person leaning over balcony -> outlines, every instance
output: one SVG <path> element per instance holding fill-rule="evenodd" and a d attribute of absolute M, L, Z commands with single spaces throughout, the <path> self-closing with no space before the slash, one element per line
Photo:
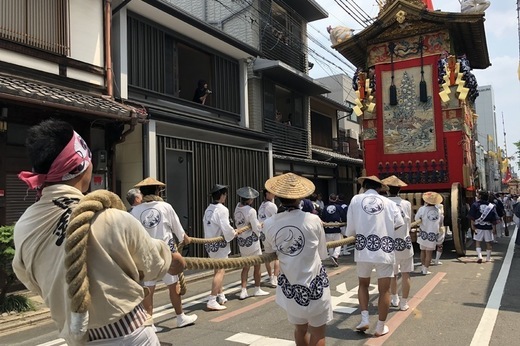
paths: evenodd
<path fill-rule="evenodd" d="M 230 251 L 230 247 L 229 242 L 235 238 L 237 234 L 230 223 L 228 208 L 223 205 L 227 199 L 228 191 L 228 186 L 217 184 L 210 191 L 212 201 L 210 205 L 206 208 L 203 219 L 204 232 L 205 238 L 211 238 L 223 236 L 224 240 L 212 243 L 205 244 L 205 249 L 210 258 L 228 258 Z M 207 310 L 223 310 L 227 308 L 224 304 L 228 301 L 224 294 L 222 286 L 225 272 L 225 269 L 214 269 L 211 292 L 207 304 Z"/>
<path fill-rule="evenodd" d="M 237 228 L 241 228 L 249 225 L 251 229 L 244 232 L 237 236 L 237 241 L 239 246 L 239 250 L 242 257 L 258 255 L 262 253 L 259 239 L 260 225 L 257 218 L 257 214 L 255 209 L 250 206 L 259 195 L 258 191 L 248 186 L 236 190 L 240 200 L 235 209 L 234 214 L 235 223 Z M 255 287 L 254 296 L 262 296 L 270 294 L 261 289 L 261 266 L 259 264 L 254 266 L 254 270 L 253 274 Z M 247 282 L 249 270 L 249 266 L 242 267 L 241 278 L 241 292 L 239 296 L 241 300 L 245 299 L 249 296 L 247 292 Z"/>
<path fill-rule="evenodd" d="M 190 243 L 190 238 L 185 232 L 175 211 L 172 206 L 161 198 L 160 194 L 165 184 L 153 178 L 149 177 L 134 185 L 135 188 L 139 188 L 143 195 L 142 203 L 134 207 L 131 212 L 134 217 L 140 221 L 152 238 L 163 240 L 174 254 L 176 251 L 174 234 L 178 241 L 183 241 L 186 245 Z M 169 297 L 176 314 L 177 326 L 178 328 L 192 325 L 197 319 L 197 315 L 185 315 L 183 311 L 180 290 L 179 279 L 177 275 L 165 274 L 162 280 L 169 290 Z M 144 299 L 143 304 L 148 314 L 153 316 L 153 298 L 157 281 L 155 280 L 144 281 L 144 286 L 148 288 L 149 293 Z M 163 329 L 154 326 L 157 333 Z"/>
<path fill-rule="evenodd" d="M 208 89 L 208 85 L 206 81 L 204 80 L 199 80 L 198 83 L 197 87 L 194 93 L 193 101 L 201 104 L 205 104 L 208 95 L 212 93 L 212 91 Z"/>
<path fill-rule="evenodd" d="M 286 311 L 289 322 L 295 326 L 294 334 L 296 345 L 325 345 L 326 324 L 332 320 L 332 311 L 331 298 L 328 275 L 321 261 L 327 257 L 327 250 L 324 230 L 320 219 L 317 215 L 302 211 L 299 207 L 301 199 L 311 194 L 315 189 L 314 185 L 310 180 L 292 173 L 288 173 L 268 179 L 265 184 L 265 188 L 279 198 L 284 207 L 282 212 L 272 216 L 264 222 L 265 241 L 264 245 L 266 253 L 276 253 L 280 263 L 280 272 L 276 294 L 276 303 Z"/>
<path fill-rule="evenodd" d="M 92 172 L 91 152 L 82 138 L 66 122 L 50 119 L 30 128 L 27 133 L 26 146 L 33 172 L 21 172 L 18 177 L 31 188 L 38 190 L 39 200 L 28 208 L 15 225 L 14 233 L 15 255 L 13 261 L 13 269 L 18 278 L 27 288 L 43 297 L 61 337 L 65 339 L 68 345 L 81 345 L 92 342 L 98 345 L 111 345 L 118 344 L 159 346 L 160 342 L 152 328 L 147 323 L 148 316 L 142 305 L 144 293 L 140 280 L 153 280 L 167 273 L 179 274 L 185 266 L 185 260 L 178 254 L 172 254 L 165 243 L 151 238 L 139 222 L 127 212 L 114 208 L 103 209 L 91 221 L 88 236 L 88 252 L 85 260 L 88 270 L 88 289 L 91 299 L 88 305 L 88 329 L 84 335 L 82 329 L 72 327 L 72 319 L 79 313 L 72 313 L 66 278 L 65 257 L 66 231 L 71 213 L 85 192 L 89 189 Z"/>
<path fill-rule="evenodd" d="M 278 208 L 274 202 L 275 195 L 264 188 L 262 192 L 264 199 L 258 210 L 258 219 L 260 223 L 262 223 L 269 218 L 277 213 Z M 277 286 L 277 279 L 279 272 L 279 260 L 275 260 L 271 262 L 265 262 L 266 270 L 268 274 L 267 280 L 270 286 L 275 287 Z M 260 233 L 260 239 L 263 244 L 265 239 L 265 235 L 263 232 L 263 224 Z M 271 268 L 271 263 L 273 263 L 273 268 Z"/>

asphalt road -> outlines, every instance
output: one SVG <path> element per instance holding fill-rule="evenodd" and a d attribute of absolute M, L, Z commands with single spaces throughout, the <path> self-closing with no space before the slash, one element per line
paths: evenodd
<path fill-rule="evenodd" d="M 475 250 L 468 250 L 468 257 L 459 258 L 453 253 L 445 253 L 441 260 L 444 264 L 430 267 L 431 275 L 421 276 L 418 267 L 412 275 L 410 310 L 402 312 L 392 307 L 387 321 L 392 333 L 376 339 L 372 336 L 377 318 L 377 288 L 374 284 L 370 297 L 371 327 L 366 334 L 353 331 L 360 319 L 357 301 L 357 279 L 352 255 L 340 258 L 340 266 L 335 268 L 325 261 L 331 284 L 334 310 L 334 318 L 327 328 L 327 345 L 474 345 L 517 345 L 520 338 L 520 249 L 516 249 L 510 237 L 499 239 L 493 250 L 493 263 L 476 263 Z M 183 300 L 185 313 L 196 313 L 199 317 L 195 325 L 179 329 L 175 328 L 175 314 L 168 301 L 167 291 L 156 292 L 154 317 L 156 325 L 165 328 L 158 335 L 163 345 L 217 345 L 221 346 L 254 345 L 293 345 L 293 327 L 289 324 L 285 312 L 274 303 L 274 288 L 263 287 L 272 294 L 262 297 L 251 297 L 242 301 L 238 299 L 240 270 L 226 273 L 225 282 L 226 294 L 229 300 L 227 311 L 211 312 L 205 310 L 206 299 L 211 285 L 209 277 L 189 284 L 187 293 Z M 38 345 L 42 346 L 65 345 L 64 341 L 58 338 L 51 321 L 14 331 L 0 337 L 0 345 Z M 249 290 L 250 295 L 253 290 L 251 283 Z"/>

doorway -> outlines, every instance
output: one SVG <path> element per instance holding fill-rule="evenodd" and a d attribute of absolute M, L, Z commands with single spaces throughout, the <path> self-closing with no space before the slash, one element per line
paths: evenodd
<path fill-rule="evenodd" d="M 166 149 L 166 190 L 167 202 L 171 204 L 178 216 L 182 226 L 188 235 L 192 235 L 191 228 L 191 223 L 189 219 L 190 211 L 191 207 L 190 194 L 192 183 L 192 178 L 191 169 L 192 161 L 191 152 Z M 183 251 L 183 255 L 187 255 L 190 247 L 186 246 Z"/>

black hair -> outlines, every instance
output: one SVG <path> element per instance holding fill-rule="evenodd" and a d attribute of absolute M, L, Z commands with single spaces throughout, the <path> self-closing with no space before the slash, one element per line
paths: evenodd
<path fill-rule="evenodd" d="M 269 192 L 268 190 L 264 188 L 262 191 L 263 198 L 266 199 L 267 195 L 268 191 Z"/>
<path fill-rule="evenodd" d="M 240 197 L 240 201 L 242 205 L 249 205 L 249 203 L 247 203 L 247 202 L 252 199 L 248 198 Z"/>
<path fill-rule="evenodd" d="M 282 205 L 285 206 L 292 206 L 296 205 L 297 199 L 291 199 L 279 197 L 279 199 Z"/>
<path fill-rule="evenodd" d="M 74 130 L 71 124 L 64 121 L 53 119 L 48 119 L 32 127 L 27 131 L 27 135 L 25 143 L 28 157 L 34 172 L 42 174 L 48 173 L 53 162 L 69 142 L 73 135 Z"/>
<path fill-rule="evenodd" d="M 365 190 L 365 191 L 370 189 L 374 189 L 374 190 L 378 189 L 382 187 L 382 184 L 375 181 L 369 179 L 365 179 L 363 182 L 363 185 L 362 185 Z"/>
<path fill-rule="evenodd" d="M 315 193 L 313 193 L 310 197 L 309 199 L 312 201 L 317 201 L 317 194 Z"/>
<path fill-rule="evenodd" d="M 390 195 L 397 195 L 400 191 L 401 188 L 398 186 L 388 186 L 388 191 Z"/>
<path fill-rule="evenodd" d="M 211 194 L 212 198 L 214 201 L 218 201 L 223 194 L 227 194 L 228 192 L 228 188 L 226 187 L 227 188 L 223 188 Z"/>
<path fill-rule="evenodd" d="M 489 201 L 490 194 L 486 191 L 481 191 L 479 194 L 479 199 L 482 201 Z"/>
<path fill-rule="evenodd" d="M 139 187 L 140 190 L 143 195 L 144 196 L 151 195 L 155 195 L 157 190 L 158 185 L 151 185 L 147 186 L 143 186 Z"/>
<path fill-rule="evenodd" d="M 198 88 L 202 89 L 206 87 L 204 86 L 208 83 L 204 80 L 202 79 L 198 81 Z"/>

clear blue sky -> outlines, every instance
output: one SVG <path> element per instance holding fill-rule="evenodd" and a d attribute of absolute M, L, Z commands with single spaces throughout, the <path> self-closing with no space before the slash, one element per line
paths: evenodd
<path fill-rule="evenodd" d="M 517 150 L 513 143 L 520 140 L 520 83 L 518 74 L 519 60 L 519 44 L 516 0 L 492 0 L 491 5 L 486 11 L 485 20 L 486 37 L 488 45 L 488 50 L 492 66 L 484 70 L 473 70 L 479 86 L 493 85 L 497 118 L 497 131 L 498 137 L 496 142 L 500 147 L 504 147 L 504 140 L 501 116 L 503 111 L 505 123 L 508 155 L 514 155 Z M 311 77 L 318 78 L 335 74 L 346 73 L 352 76 L 352 69 L 347 66 L 345 59 L 329 46 L 331 46 L 326 29 L 327 25 L 338 26 L 347 26 L 359 32 L 363 27 L 354 21 L 334 0 L 316 0 L 329 14 L 329 18 L 309 23 L 308 34 L 330 50 L 326 50 L 310 40 L 309 47 L 329 61 L 324 61 L 311 51 L 309 60 L 314 62 L 314 67 L 310 72 Z M 446 12 L 460 12 L 460 4 L 458 0 L 433 0 L 434 9 Z M 354 0 L 370 17 L 376 17 L 379 9 L 374 0 Z"/>

